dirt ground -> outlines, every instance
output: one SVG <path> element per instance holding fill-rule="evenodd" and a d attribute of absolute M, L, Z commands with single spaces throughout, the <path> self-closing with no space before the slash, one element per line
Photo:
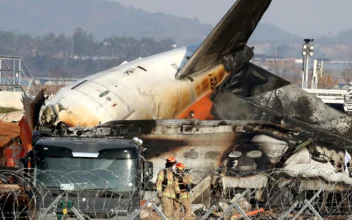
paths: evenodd
<path fill-rule="evenodd" d="M 0 120 L 0 149 L 7 145 L 11 142 L 11 140 L 19 136 L 19 128 L 18 123 L 12 123 L 4 122 Z"/>
<path fill-rule="evenodd" d="M 9 122 L 16 122 L 20 121 L 23 115 L 23 111 L 13 111 L 15 112 L 7 113 L 0 113 L 0 121 Z"/>

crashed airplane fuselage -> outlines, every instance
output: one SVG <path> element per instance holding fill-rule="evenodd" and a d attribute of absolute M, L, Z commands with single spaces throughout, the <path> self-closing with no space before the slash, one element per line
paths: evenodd
<path fill-rule="evenodd" d="M 53 98 L 48 101 L 47 106 L 42 113 L 42 123 L 47 124 L 51 124 L 57 122 L 62 122 L 69 126 L 95 126 L 99 124 L 114 120 L 159 119 L 170 119 L 177 118 L 187 107 L 207 94 L 212 92 L 214 88 L 220 84 L 229 74 L 221 64 L 190 79 L 180 80 L 174 79 L 177 71 L 197 49 L 197 46 L 190 46 L 177 49 L 140 60 L 133 61 L 127 64 L 122 65 L 88 77 L 80 80 L 60 90 Z"/>

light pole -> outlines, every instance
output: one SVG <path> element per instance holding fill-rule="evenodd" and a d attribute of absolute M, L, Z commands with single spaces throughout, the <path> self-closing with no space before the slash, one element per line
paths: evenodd
<path fill-rule="evenodd" d="M 305 42 L 302 47 L 303 64 L 302 71 L 302 88 L 303 88 L 307 89 L 308 87 L 309 66 L 309 57 L 311 57 L 315 54 L 313 52 L 314 50 L 314 46 L 310 45 L 311 44 L 309 43 L 314 41 L 314 39 L 304 39 Z M 305 69 L 304 66 L 304 62 L 305 64 Z M 305 62 L 306 59 L 306 64 Z"/>

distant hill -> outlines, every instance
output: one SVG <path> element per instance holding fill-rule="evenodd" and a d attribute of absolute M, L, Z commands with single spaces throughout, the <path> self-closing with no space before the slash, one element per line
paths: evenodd
<path fill-rule="evenodd" d="M 352 46 L 352 29 L 348 29 L 339 33 L 334 37 L 324 37 L 318 38 L 317 37 L 316 42 L 320 44 L 324 44 L 333 45 L 342 44 L 350 46 Z"/>
<path fill-rule="evenodd" d="M 348 45 L 352 45 L 352 29 L 348 29 L 348 30 L 343 31 L 338 34 L 336 38 L 337 38 L 338 42 L 338 43 L 342 43 Z"/>
<path fill-rule="evenodd" d="M 274 25 L 264 23 L 260 23 L 257 27 L 249 41 L 249 44 L 267 43 L 288 44 L 300 43 L 302 40 L 302 38 L 296 35 L 291 34 L 285 31 Z"/>
<path fill-rule="evenodd" d="M 13 32 L 19 34 L 42 35 L 52 32 L 58 34 L 62 33 L 71 35 L 78 26 L 99 40 L 112 36 L 122 36 L 133 37 L 139 39 L 143 37 L 152 37 L 157 40 L 170 37 L 179 45 L 185 45 L 200 42 L 206 37 L 213 27 L 209 24 L 202 24 L 196 19 L 191 19 L 160 13 L 150 13 L 131 7 L 127 7 L 116 1 L 100 0 L 0 0 L 0 20 L 5 22 L 0 22 L 0 30 Z M 250 40 L 251 43 L 273 42 L 282 43 L 292 43 L 300 40 L 299 37 L 290 34 L 275 26 L 267 24 L 260 24 Z"/>
<path fill-rule="evenodd" d="M 10 31 L 18 34 L 43 35 L 52 32 L 57 33 L 72 34 L 78 26 L 98 39 L 113 36 L 125 36 L 137 38 L 148 37 L 153 37 L 158 40 L 171 37 L 180 45 L 190 44 L 196 42 L 202 41 L 212 29 L 212 26 L 208 24 L 202 24 L 196 19 L 189 19 L 161 13 L 150 13 L 131 7 L 127 7 L 117 2 L 102 0 L 0 0 L 0 30 Z"/>

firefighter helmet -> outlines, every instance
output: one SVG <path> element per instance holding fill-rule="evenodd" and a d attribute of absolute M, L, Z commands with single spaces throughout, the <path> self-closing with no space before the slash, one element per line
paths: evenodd
<path fill-rule="evenodd" d="M 180 170 L 184 170 L 185 169 L 185 165 L 182 163 L 177 163 L 176 166 L 177 169 Z"/>
<path fill-rule="evenodd" d="M 176 161 L 175 157 L 171 156 L 169 157 L 168 157 L 166 161 L 169 163 L 175 163 Z"/>

